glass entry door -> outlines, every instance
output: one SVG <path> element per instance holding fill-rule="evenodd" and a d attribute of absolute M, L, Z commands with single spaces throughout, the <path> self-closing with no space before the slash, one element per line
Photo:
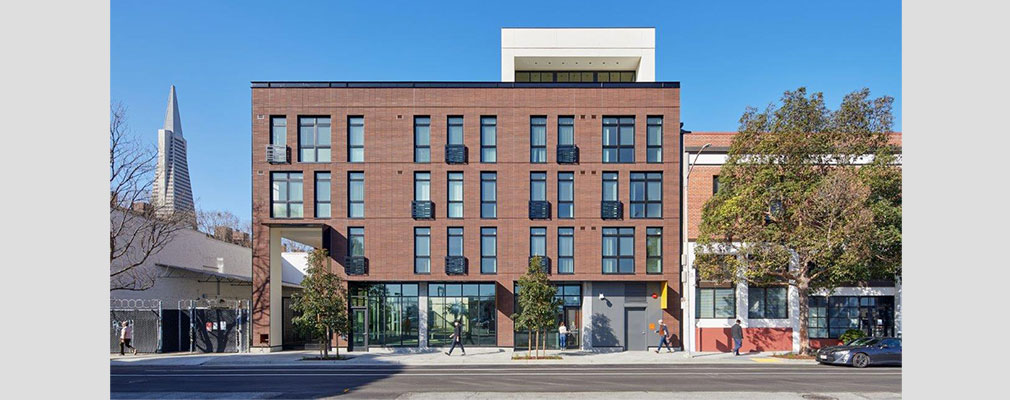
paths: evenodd
<path fill-rule="evenodd" d="M 566 346 L 570 349 L 576 349 L 580 348 L 581 330 L 581 307 L 565 307 L 564 310 L 565 325 L 568 331 Z"/>
<path fill-rule="evenodd" d="M 367 350 L 368 346 L 368 315 L 366 308 L 352 308 L 352 336 L 351 351 L 358 351 Z"/>

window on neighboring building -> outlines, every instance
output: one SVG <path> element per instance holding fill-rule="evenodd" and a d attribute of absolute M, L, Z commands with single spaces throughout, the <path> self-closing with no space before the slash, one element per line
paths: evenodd
<path fill-rule="evenodd" d="M 464 254 L 464 228 L 460 227 L 447 227 L 447 256 L 458 256 L 462 257 Z"/>
<path fill-rule="evenodd" d="M 430 172 L 414 172 L 414 201 L 430 201 L 430 190 L 431 176 Z"/>
<path fill-rule="evenodd" d="M 602 201 L 618 201 L 618 172 L 603 172 L 602 177 L 602 186 L 603 190 L 602 197 Z"/>
<path fill-rule="evenodd" d="M 537 256 L 546 257 L 546 228 L 542 227 L 530 227 L 530 257 Z"/>
<path fill-rule="evenodd" d="M 546 153 L 546 130 L 547 118 L 540 116 L 530 118 L 530 163 L 545 163 L 547 158 Z"/>
<path fill-rule="evenodd" d="M 481 163 L 496 163 L 496 116 L 485 116 L 481 118 Z"/>
<path fill-rule="evenodd" d="M 602 264 L 602 272 L 605 274 L 634 274 L 634 228 L 631 227 L 623 228 L 603 228 L 603 242 L 602 251 L 603 255 Z"/>
<path fill-rule="evenodd" d="M 348 255 L 352 257 L 364 257 L 365 254 L 364 227 L 348 227 Z"/>
<path fill-rule="evenodd" d="M 316 172 L 315 177 L 316 181 L 315 192 L 315 218 L 331 218 L 331 194 L 330 192 L 331 176 L 330 172 Z"/>
<path fill-rule="evenodd" d="M 662 228 L 656 227 L 648 227 L 646 230 L 646 273 L 653 274 L 662 273 Z"/>
<path fill-rule="evenodd" d="M 557 270 L 558 274 L 574 274 L 574 227 L 558 227 L 558 255 Z"/>
<path fill-rule="evenodd" d="M 814 338 L 828 338 L 837 339 L 846 331 L 850 329 L 862 330 L 867 336 L 894 336 L 894 296 L 810 296 L 808 301 L 809 307 L 809 337 Z"/>
<path fill-rule="evenodd" d="M 276 145 L 286 145 L 286 117 L 282 116 L 277 116 L 275 117 L 271 117 L 271 144 Z"/>
<path fill-rule="evenodd" d="M 658 117 L 647 117 L 647 162 L 652 163 L 662 163 L 662 146 L 663 142 L 662 138 L 663 134 L 663 117 L 656 116 Z"/>
<path fill-rule="evenodd" d="M 530 172 L 530 201 L 546 201 L 547 194 L 546 193 L 546 172 Z"/>
<path fill-rule="evenodd" d="M 414 119 L 414 163 L 429 163 L 431 159 L 430 156 L 430 117 L 426 116 L 416 116 Z"/>
<path fill-rule="evenodd" d="M 729 288 L 699 288 L 697 293 L 699 298 L 696 302 L 696 309 L 698 317 L 707 319 L 722 318 L 730 319 L 736 317 L 735 293 L 735 289 Z"/>
<path fill-rule="evenodd" d="M 567 145 L 574 145 L 574 116 L 559 116 L 558 121 L 558 145 L 562 146 Z"/>
<path fill-rule="evenodd" d="M 348 162 L 364 162 L 364 117 L 356 116 L 358 117 L 348 117 Z"/>
<path fill-rule="evenodd" d="M 462 116 L 449 116 L 447 119 L 447 144 L 452 145 L 463 145 L 463 130 L 464 120 Z"/>
<path fill-rule="evenodd" d="M 348 172 L 348 218 L 364 218 L 364 172 Z"/>
<path fill-rule="evenodd" d="M 650 172 L 646 173 L 638 172 L 633 172 L 631 175 L 630 200 L 631 208 L 630 218 L 662 218 L 662 172 Z"/>
<path fill-rule="evenodd" d="M 558 218 L 574 218 L 574 172 L 558 172 Z"/>
<path fill-rule="evenodd" d="M 748 317 L 758 319 L 763 318 L 774 319 L 783 319 L 787 318 L 787 287 L 754 287 L 752 286 L 748 288 Z"/>
<path fill-rule="evenodd" d="M 603 163 L 634 163 L 635 159 L 634 151 L 635 143 L 634 133 L 635 125 L 635 120 L 633 116 L 627 117 L 603 117 Z"/>
<path fill-rule="evenodd" d="M 299 156 L 301 162 L 329 162 L 331 150 L 330 145 L 330 117 L 299 117 Z"/>
<path fill-rule="evenodd" d="M 299 218 L 303 217 L 303 174 L 291 172 L 271 172 L 272 190 L 272 218 Z"/>
<path fill-rule="evenodd" d="M 482 274 L 494 274 L 497 270 L 497 241 L 496 237 L 497 231 L 495 227 L 481 227 L 481 257 L 480 268 Z"/>
<path fill-rule="evenodd" d="M 717 194 L 720 188 L 719 185 L 719 175 L 715 175 L 713 176 L 712 185 L 712 193 L 713 195 Z"/>
<path fill-rule="evenodd" d="M 415 227 L 414 232 L 414 239 L 415 247 L 414 266 L 416 274 L 426 274 L 430 273 L 431 260 L 430 253 L 430 227 Z"/>
<path fill-rule="evenodd" d="M 496 218 L 496 172 L 481 172 L 481 218 Z"/>
<path fill-rule="evenodd" d="M 448 207 L 447 218 L 463 218 L 463 172 L 448 172 L 448 178 L 447 203 Z"/>

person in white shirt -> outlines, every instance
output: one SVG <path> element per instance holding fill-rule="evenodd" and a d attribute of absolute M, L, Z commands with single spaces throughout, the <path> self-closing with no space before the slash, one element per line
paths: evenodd
<path fill-rule="evenodd" d="M 132 354 L 137 355 L 137 349 L 131 345 L 132 340 L 133 336 L 133 327 L 129 325 L 128 321 L 122 321 L 122 327 L 120 331 L 120 354 L 125 356 L 125 348 L 129 347 L 132 351 Z"/>
<path fill-rule="evenodd" d="M 558 329 L 559 337 L 559 349 L 567 349 L 567 335 L 568 331 L 565 325 L 564 321 L 561 321 Z"/>

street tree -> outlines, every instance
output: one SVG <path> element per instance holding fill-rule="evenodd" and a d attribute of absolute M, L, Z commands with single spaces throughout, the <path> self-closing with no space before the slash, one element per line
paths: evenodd
<path fill-rule="evenodd" d="M 292 296 L 292 308 L 297 315 L 291 320 L 295 328 L 302 336 L 319 339 L 321 346 L 321 354 L 324 360 L 329 358 L 329 349 L 333 337 L 348 334 L 350 330 L 347 312 L 346 293 L 343 281 L 340 276 L 331 270 L 331 260 L 326 249 L 316 249 L 309 252 L 307 259 L 307 272 L 301 284 L 303 289 Z M 339 358 L 339 345 L 335 349 Z"/>
<path fill-rule="evenodd" d="M 511 316 L 517 327 L 529 332 L 527 356 L 528 359 L 532 348 L 536 353 L 536 358 L 540 358 L 540 348 L 546 349 L 546 330 L 553 326 L 560 303 L 555 297 L 556 289 L 550 282 L 544 270 L 543 257 L 535 256 L 530 259 L 527 271 L 517 280 L 519 311 Z M 544 346 L 541 348 L 540 335 L 544 330 Z"/>
<path fill-rule="evenodd" d="M 174 238 L 177 231 L 187 228 L 190 215 L 163 210 L 159 205 L 150 203 L 150 195 L 154 180 L 153 174 L 156 167 L 157 152 L 151 147 L 140 142 L 130 133 L 127 123 L 126 108 L 120 104 L 112 105 L 110 116 L 110 289 L 139 291 L 148 289 L 154 285 L 158 270 L 147 263 Z"/>
<path fill-rule="evenodd" d="M 699 232 L 696 266 L 701 279 L 738 282 L 743 281 L 753 285 L 786 284 L 795 288 L 799 302 L 800 348 L 802 353 L 810 353 L 808 326 L 808 298 L 812 291 L 825 290 L 829 292 L 838 287 L 872 279 L 901 279 L 901 172 L 897 162 L 897 149 L 887 143 L 893 120 L 891 97 L 870 98 L 868 89 L 863 89 L 846 95 L 837 110 L 828 110 L 821 93 L 807 94 L 806 88 L 784 92 L 780 103 L 761 112 L 749 107 L 741 118 L 739 132 L 734 138 L 719 174 L 720 189 L 704 206 Z"/>

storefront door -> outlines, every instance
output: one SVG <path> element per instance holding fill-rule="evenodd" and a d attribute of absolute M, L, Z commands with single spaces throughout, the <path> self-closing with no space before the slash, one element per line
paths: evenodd
<path fill-rule="evenodd" d="M 351 351 L 367 351 L 368 345 L 368 313 L 366 308 L 352 308 L 352 336 Z"/>

